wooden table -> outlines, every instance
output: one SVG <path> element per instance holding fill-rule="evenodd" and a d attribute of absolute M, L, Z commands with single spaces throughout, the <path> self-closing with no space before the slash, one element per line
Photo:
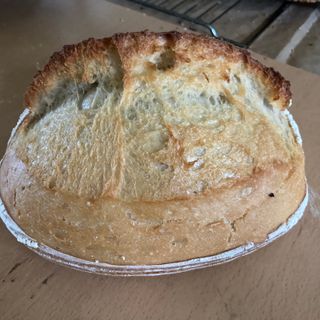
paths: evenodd
<path fill-rule="evenodd" d="M 320 320 L 320 219 L 315 208 L 313 216 L 308 209 L 303 219 L 295 229 L 271 245 L 251 255 L 221 266 L 177 275 L 154 278 L 113 278 L 86 274 L 52 264 L 39 257 L 16 242 L 0 222 L 0 320 L 38 320 L 130 319 L 134 320 L 151 319 L 183 320 L 187 319 L 278 320 Z M 21 98 L 25 87 L 38 66 L 48 59 L 48 55 L 65 43 L 71 43 L 90 36 L 102 36 L 133 28 L 138 29 L 170 30 L 175 26 L 101 0 L 61 1 L 46 1 L 38 2 L 29 0 L 24 2 L 13 1 L 2 4 L 0 15 L 0 40 L 2 44 L 0 77 L 0 149 L 3 154 L 10 129 L 17 120 L 17 116 L 22 109 Z M 320 131 L 320 77 L 262 58 L 265 63 L 274 65 L 292 82 L 295 103 L 292 111 L 301 128 L 307 160 L 307 174 L 311 185 L 319 192 L 320 173 L 319 169 L 320 149 L 319 139 Z"/>

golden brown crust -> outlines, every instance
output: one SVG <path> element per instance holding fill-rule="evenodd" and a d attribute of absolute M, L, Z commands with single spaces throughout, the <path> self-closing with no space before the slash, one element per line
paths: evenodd
<path fill-rule="evenodd" d="M 105 51 L 112 45 L 116 45 L 118 49 L 124 51 L 123 62 L 125 69 L 130 60 L 130 56 L 154 51 L 157 47 L 156 43 L 165 39 L 169 46 L 174 47 L 178 43 L 181 52 L 177 59 L 184 61 L 194 59 L 211 59 L 219 56 L 223 56 L 229 60 L 243 63 L 269 88 L 274 100 L 279 101 L 279 108 L 284 109 L 287 107 L 291 98 L 290 83 L 286 80 L 277 72 L 273 68 L 269 68 L 252 58 L 249 52 L 226 43 L 204 35 L 200 36 L 189 33 L 168 32 L 160 33 L 155 33 L 147 31 L 143 32 L 118 34 L 110 38 L 97 39 L 91 38 L 77 44 L 64 46 L 62 50 L 53 54 L 46 66 L 36 74 L 31 84 L 25 94 L 24 103 L 30 109 L 35 112 L 39 106 L 41 96 L 48 94 L 55 84 L 57 77 L 68 77 L 84 82 L 93 80 L 86 73 L 85 64 L 92 60 L 104 59 Z"/>
<path fill-rule="evenodd" d="M 32 82 L 25 94 L 24 103 L 31 111 L 36 112 L 41 102 L 41 97 L 44 95 L 48 95 L 50 91 L 54 89 L 54 87 L 59 85 L 58 81 L 65 78 L 72 79 L 75 81 L 92 83 L 94 79 L 92 74 L 88 73 L 84 66 L 91 61 L 102 61 L 105 59 L 106 51 L 109 47 L 111 43 L 111 38 L 98 39 L 90 38 L 75 45 L 65 45 L 62 50 L 53 54 L 50 58 L 48 62 L 42 70 L 38 71 L 34 77 Z"/>
<path fill-rule="evenodd" d="M 251 57 L 248 53 L 244 51 L 244 52 L 247 62 L 252 70 L 254 70 L 261 78 L 266 86 L 271 86 L 272 90 L 273 98 L 275 100 L 279 100 L 281 104 L 281 111 L 288 107 L 289 104 L 292 97 L 292 94 L 290 90 L 290 82 L 284 79 L 279 72 L 276 71 L 272 68 L 268 68 L 264 66 L 259 62 Z"/>

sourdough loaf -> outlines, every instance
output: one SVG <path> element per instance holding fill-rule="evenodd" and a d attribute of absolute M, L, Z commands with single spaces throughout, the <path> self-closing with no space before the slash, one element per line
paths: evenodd
<path fill-rule="evenodd" d="M 110 38 L 88 40 L 75 45 L 65 46 L 62 51 L 54 54 L 47 65 L 34 78 L 25 96 L 25 104 L 30 110 L 11 138 L 0 169 L 0 187 L 1 197 L 8 211 L 25 232 L 38 241 L 66 253 L 86 259 L 103 261 L 116 264 L 154 264 L 181 260 L 214 254 L 250 242 L 260 242 L 291 215 L 299 205 L 306 192 L 303 151 L 290 123 L 287 110 L 291 97 L 289 83 L 278 73 L 254 60 L 247 52 L 212 38 L 186 33 L 161 33 L 141 32 L 114 35 Z"/>

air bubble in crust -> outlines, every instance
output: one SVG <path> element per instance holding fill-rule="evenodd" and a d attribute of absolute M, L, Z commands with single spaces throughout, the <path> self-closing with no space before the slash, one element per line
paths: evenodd
<path fill-rule="evenodd" d="M 158 170 L 163 171 L 167 170 L 169 167 L 169 165 L 165 163 L 161 162 L 157 163 L 156 162 L 155 166 Z"/>

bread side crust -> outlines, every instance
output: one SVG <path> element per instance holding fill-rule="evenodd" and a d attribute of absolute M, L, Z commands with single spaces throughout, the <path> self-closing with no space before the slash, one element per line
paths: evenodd
<path fill-rule="evenodd" d="M 160 264 L 216 254 L 250 242 L 259 243 L 266 239 L 267 235 L 288 219 L 304 198 L 306 190 L 303 161 L 296 162 L 290 171 L 285 167 L 272 168 L 267 172 L 258 174 L 247 184 L 198 199 L 166 201 L 151 203 L 146 202 L 126 203 L 111 199 L 104 199 L 90 201 L 45 189 L 29 174 L 27 168 L 12 150 L 6 154 L 2 164 L 0 174 L 0 195 L 9 213 L 21 228 L 30 236 L 38 241 L 58 250 L 83 259 L 119 264 Z"/>

